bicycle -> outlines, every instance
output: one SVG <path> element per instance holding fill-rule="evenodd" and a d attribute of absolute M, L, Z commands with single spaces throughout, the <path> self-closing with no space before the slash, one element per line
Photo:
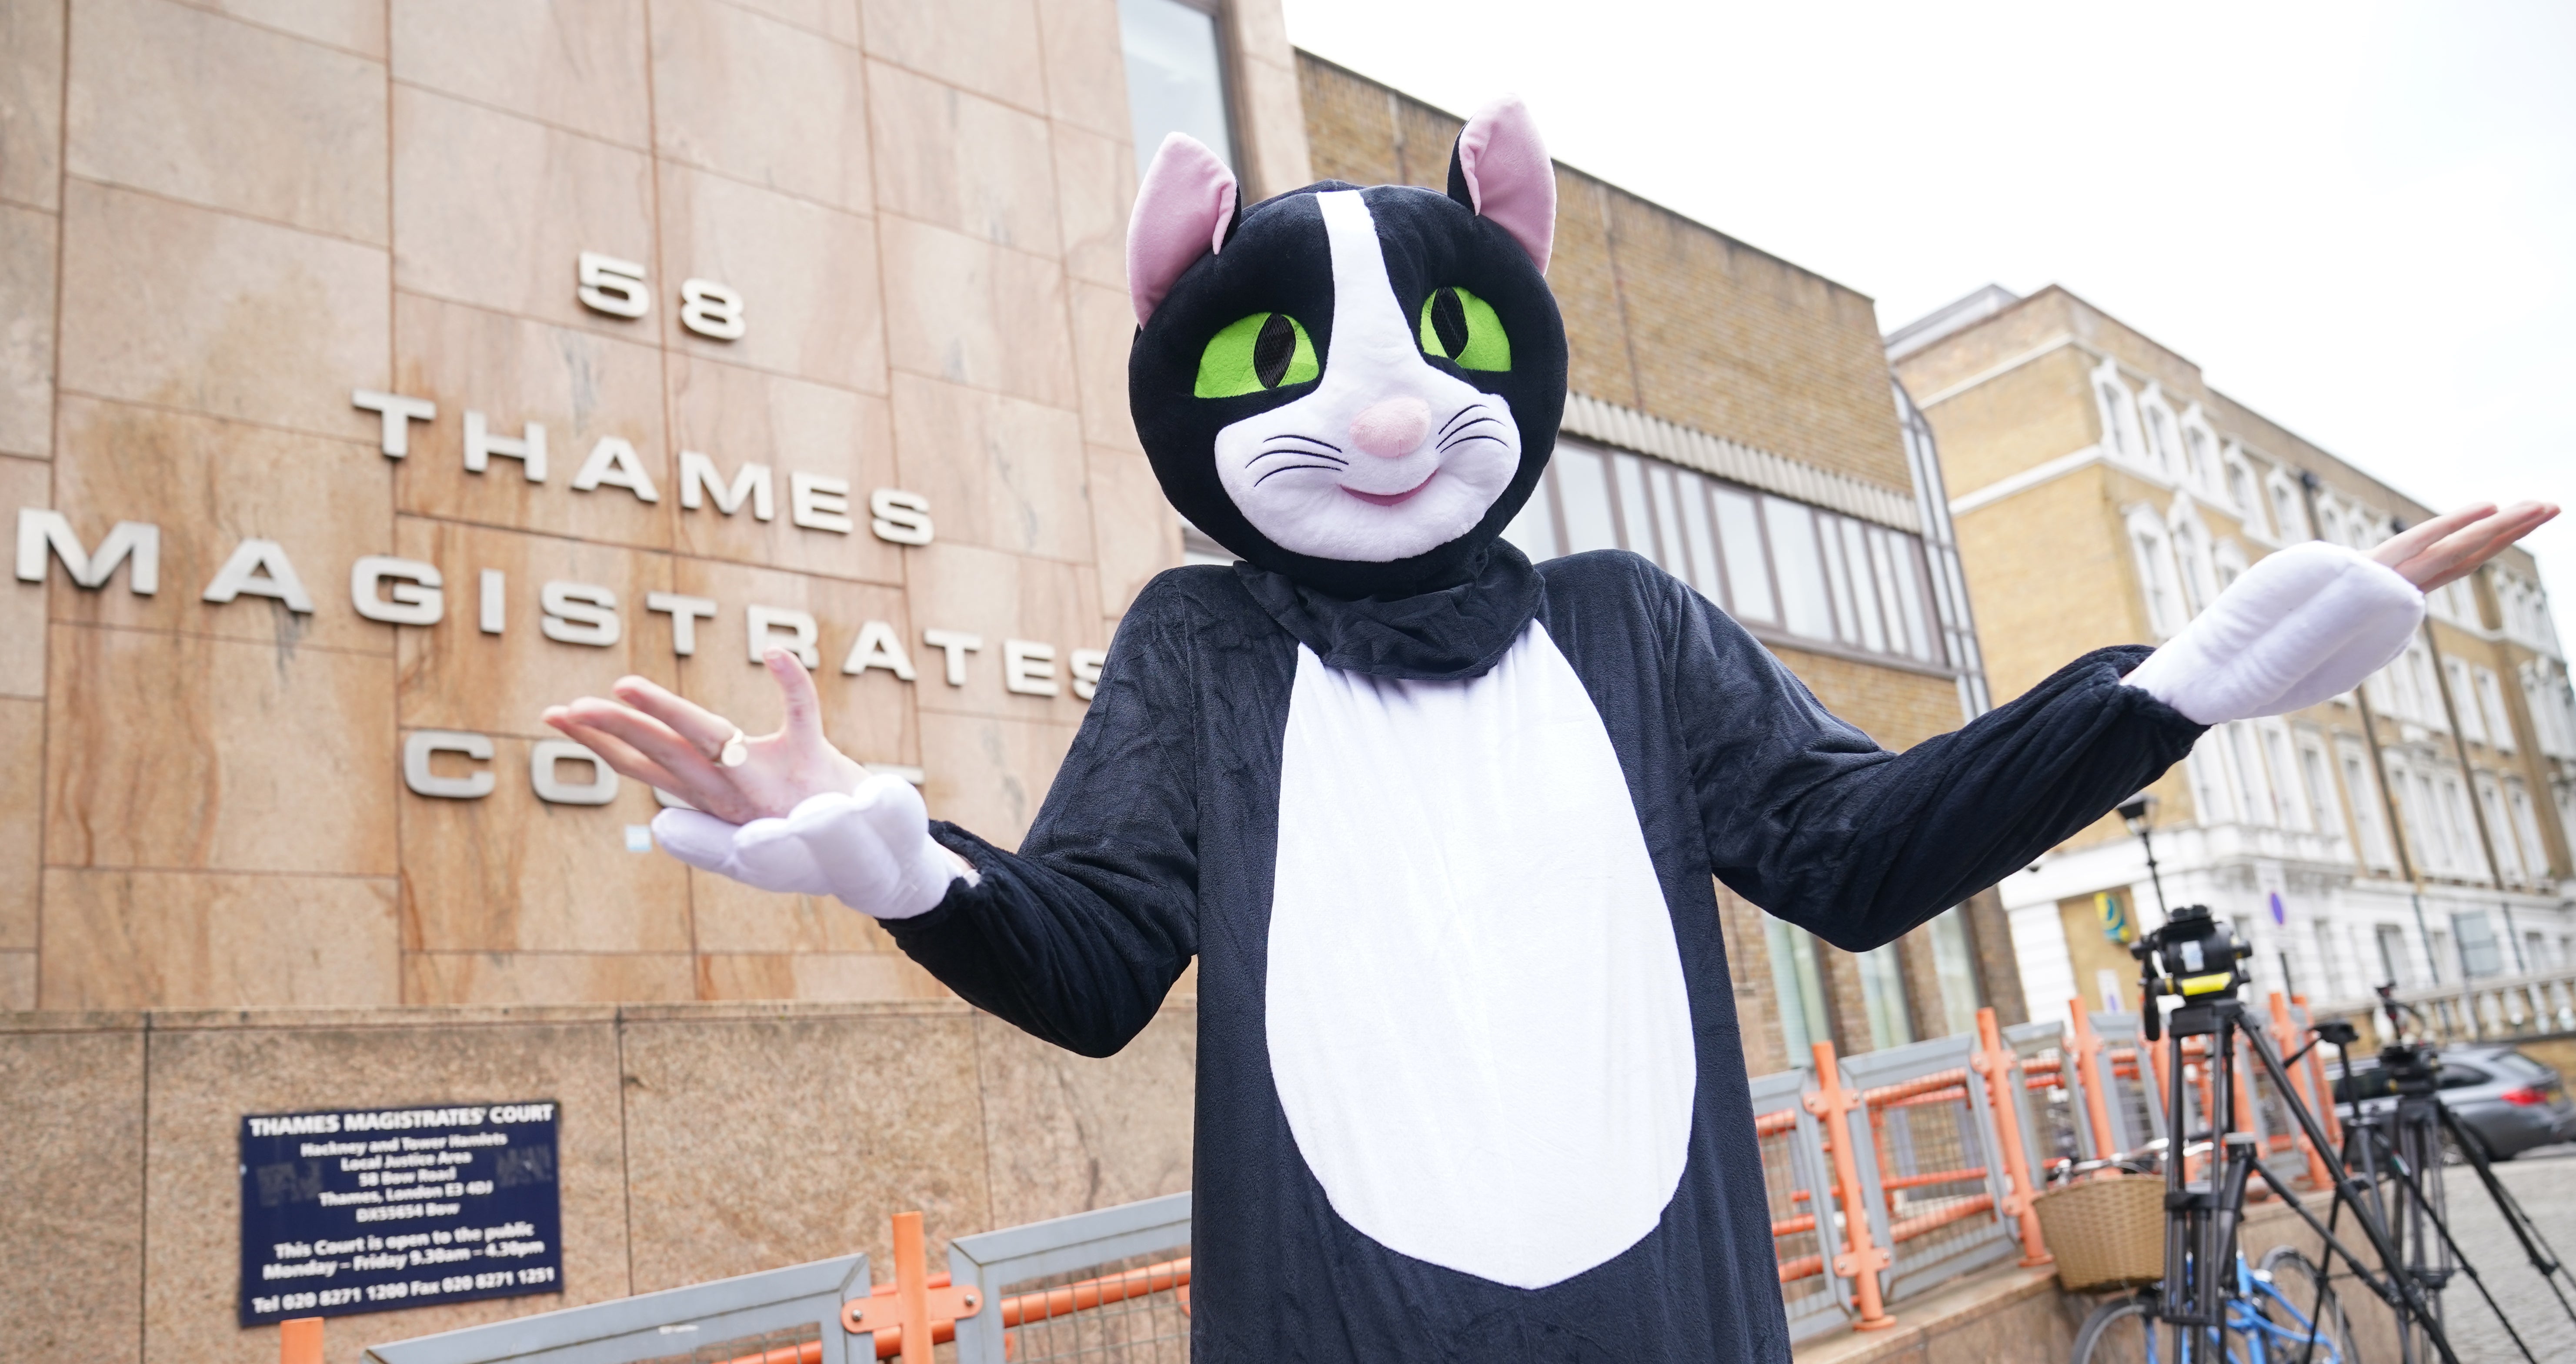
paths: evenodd
<path fill-rule="evenodd" d="M 2359 1364 L 2349 1322 L 2331 1286 L 2299 1250 L 2283 1245 L 2266 1254 L 2259 1268 L 2249 1267 L 2241 1254 L 2235 1258 L 2233 1287 L 2222 1299 L 2225 1322 L 2223 1360 L 2193 1359 L 2194 1338 L 2206 1335 L 2160 1321 L 2161 1291 L 2153 1286 L 2103 1303 L 2091 1313 L 2077 1335 L 2072 1364 L 2311 1364 Z"/>

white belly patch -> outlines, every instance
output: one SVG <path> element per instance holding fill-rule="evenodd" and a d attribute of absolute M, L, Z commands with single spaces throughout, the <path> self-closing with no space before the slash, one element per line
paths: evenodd
<path fill-rule="evenodd" d="M 1300 1153 L 1342 1219 L 1393 1251 L 1509 1286 L 1542 1288 L 1609 1260 L 1654 1230 L 1686 1163 L 1697 1070 L 1689 1005 L 1671 919 L 1608 733 L 1574 670 L 1535 621 L 1494 670 L 1466 682 L 1402 682 L 1329 669 L 1301 646 L 1285 736 L 1264 1022 L 1275 1084 Z"/>

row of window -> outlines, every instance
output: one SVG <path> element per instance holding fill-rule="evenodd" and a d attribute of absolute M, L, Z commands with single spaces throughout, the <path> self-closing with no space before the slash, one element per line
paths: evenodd
<path fill-rule="evenodd" d="M 1833 1040 L 1818 941 L 1804 930 L 1784 921 L 1765 916 L 1768 956 L 1782 1026 L 1783 1050 L 1790 1066 L 1807 1064 L 1814 1043 Z M 1945 1037 L 1974 1032 L 1980 1000 L 1962 908 L 1952 908 L 1925 925 L 1939 997 L 1929 1018 Z M 1870 1049 L 1877 1050 L 1918 1041 L 1915 1010 L 1905 979 L 1897 943 L 1855 954 Z"/>
<path fill-rule="evenodd" d="M 1597 549 L 1625 548 L 1653 560 L 1746 623 L 1800 639 L 1938 665 L 1949 661 L 1928 587 L 1927 569 L 1919 537 L 1711 478 L 1668 464 L 1561 435 L 1542 486 L 1504 534 L 1535 561 Z"/>
<path fill-rule="evenodd" d="M 2371 867 L 2393 869 L 2396 861 L 2378 789 L 2370 782 L 2368 760 L 2360 740 L 2342 735 L 2330 759 L 2325 737 L 2316 730 L 2271 719 L 2216 725 L 2196 745 L 2187 766 L 2204 824 L 2236 823 L 2320 834 L 2341 844 L 2347 837 L 2346 813 L 2360 838 L 2359 858 Z M 2455 767 L 2440 763 L 2417 763 L 2393 752 L 2387 755 L 2388 786 L 2396 795 L 2414 859 L 2425 873 L 2467 880 L 2489 879 L 2468 794 Z M 2479 773 L 2475 783 L 2499 872 L 2506 884 L 2537 886 L 2548 881 L 2550 864 L 2538 806 L 2522 780 Z M 2576 808 L 2562 795 L 2559 813 L 2571 842 L 2576 842 Z"/>

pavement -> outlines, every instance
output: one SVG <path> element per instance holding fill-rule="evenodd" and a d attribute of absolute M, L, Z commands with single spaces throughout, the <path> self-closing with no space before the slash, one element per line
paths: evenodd
<path fill-rule="evenodd" d="M 2568 1364 L 2576 1359 L 2576 1325 L 2526 1259 L 2473 1170 L 2455 1166 L 2446 1172 L 2445 1196 L 2454 1237 L 2478 1269 L 2505 1314 L 2540 1364 Z M 2576 1267 L 2576 1145 L 2563 1144 L 2529 1152 L 2493 1168 L 2561 1259 Z M 2471 1282 L 2460 1278 L 2442 1297 L 2452 1343 L 2462 1364 L 2505 1364 L 2523 1357 Z M 2576 1303 L 2576 1286 L 2562 1276 L 2561 1286 Z"/>

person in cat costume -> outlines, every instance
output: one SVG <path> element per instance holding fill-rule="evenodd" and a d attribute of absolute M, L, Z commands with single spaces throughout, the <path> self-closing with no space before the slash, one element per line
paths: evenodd
<path fill-rule="evenodd" d="M 2461 575 L 2555 510 L 2470 508 L 2401 535 L 2370 557 L 2316 543 L 2269 555 L 2170 643 L 2093 651 L 1967 727 L 1894 755 L 1836 717 L 1723 611 L 1640 556 L 1598 551 L 1533 565 L 1500 535 L 1541 477 L 1565 398 L 1567 340 L 1545 278 L 1556 204 L 1552 165 L 1522 106 L 1506 99 L 1475 115 L 1455 145 L 1446 191 L 1322 182 L 1245 208 L 1218 158 L 1176 134 L 1143 177 L 1130 235 L 1132 415 L 1170 502 L 1244 562 L 1161 573 L 1122 618 L 1085 722 L 1017 853 L 927 816 L 915 790 L 830 748 L 805 669 L 773 650 L 786 725 L 762 739 L 640 678 L 547 715 L 621 771 L 689 801 L 655 819 L 662 845 L 685 862 L 773 890 L 831 894 L 880 920 L 902 949 L 965 999 L 1058 1046 L 1103 1057 L 1138 1034 L 1193 957 L 1199 962 L 1192 1345 L 1199 1361 L 1787 1361 L 1790 1352 L 1714 884 L 1851 951 L 1884 945 L 2072 835 L 2180 759 L 2208 723 L 2292 710 L 2347 690 L 2399 651 L 2423 613 L 2422 589 Z"/>

